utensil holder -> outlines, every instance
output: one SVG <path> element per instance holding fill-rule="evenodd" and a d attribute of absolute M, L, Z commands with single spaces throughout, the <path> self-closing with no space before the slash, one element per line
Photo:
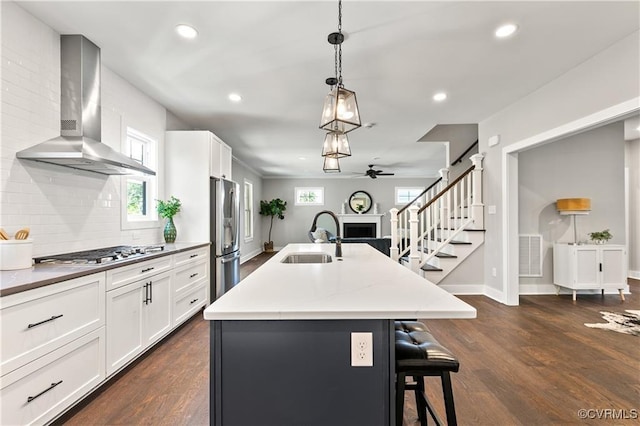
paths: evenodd
<path fill-rule="evenodd" d="M 32 266 L 33 250 L 33 239 L 27 239 L 25 240 L 0 240 L 0 270 L 12 270 L 29 268 Z"/>

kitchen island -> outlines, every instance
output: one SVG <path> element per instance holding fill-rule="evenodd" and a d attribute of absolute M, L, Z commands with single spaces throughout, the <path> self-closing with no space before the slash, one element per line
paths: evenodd
<path fill-rule="evenodd" d="M 210 424 L 227 426 L 247 424 L 258 425 L 390 425 L 394 423 L 394 320 L 412 318 L 475 318 L 477 312 L 474 308 L 395 262 L 367 244 L 342 245 L 343 259 L 335 258 L 335 244 L 290 244 L 206 309 L 203 317 L 211 322 L 211 411 Z M 371 333 L 372 366 L 355 366 L 351 340 L 353 333 Z M 330 263 L 282 263 L 290 254 L 321 252 L 331 256 Z"/>

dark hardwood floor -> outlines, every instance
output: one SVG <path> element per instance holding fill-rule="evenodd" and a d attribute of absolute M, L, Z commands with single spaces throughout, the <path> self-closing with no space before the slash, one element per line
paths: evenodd
<path fill-rule="evenodd" d="M 640 310 L 640 281 L 630 280 L 631 293 L 623 303 L 617 295 L 579 295 L 575 303 L 570 296 L 521 296 L 519 307 L 509 307 L 482 296 L 459 296 L 478 309 L 478 318 L 473 320 L 426 320 L 439 341 L 457 355 L 461 364 L 461 371 L 452 376 L 458 423 L 462 425 L 504 425 L 639 424 L 633 419 L 612 419 L 613 415 L 632 417 L 640 411 L 640 341 L 638 337 L 585 327 L 584 323 L 604 322 L 599 314 L 601 310 L 622 312 L 626 309 Z M 209 421 L 208 397 L 209 361 L 209 327 L 200 314 L 196 315 L 152 350 L 55 423 L 73 425 L 207 425 Z M 427 391 L 435 406 L 443 413 L 439 380 L 427 378 Z M 271 256 L 264 254 L 242 264 L 241 277 L 247 276 Z M 405 425 L 418 425 L 412 397 L 406 394 Z M 580 409 L 588 410 L 589 419 L 579 417 Z"/>

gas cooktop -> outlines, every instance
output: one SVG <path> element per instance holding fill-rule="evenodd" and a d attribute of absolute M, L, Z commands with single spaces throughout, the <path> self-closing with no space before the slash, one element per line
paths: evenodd
<path fill-rule="evenodd" d="M 38 258 L 34 258 L 35 264 L 101 264 L 120 261 L 164 250 L 164 245 L 149 245 L 147 246 L 119 246 L 76 252 L 47 256 Z"/>

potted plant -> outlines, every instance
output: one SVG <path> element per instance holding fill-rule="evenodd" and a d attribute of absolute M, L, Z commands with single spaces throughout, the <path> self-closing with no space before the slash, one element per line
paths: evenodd
<path fill-rule="evenodd" d="M 604 244 L 609 241 L 612 237 L 612 235 L 609 230 L 610 229 L 606 229 L 602 231 L 598 231 L 589 233 L 590 239 L 596 244 Z"/>
<path fill-rule="evenodd" d="M 168 201 L 158 200 L 157 209 L 158 214 L 162 217 L 168 219 L 164 229 L 164 238 L 166 243 L 174 243 L 176 239 L 177 233 L 175 225 L 173 221 L 173 217 L 179 212 L 181 208 L 181 201 L 173 196 L 172 195 Z"/>
<path fill-rule="evenodd" d="M 264 250 L 267 252 L 273 252 L 273 242 L 271 239 L 271 234 L 273 225 L 273 221 L 276 216 L 281 220 L 285 218 L 283 213 L 286 209 L 286 201 L 277 198 L 269 201 L 261 200 L 260 203 L 260 210 L 259 214 L 265 216 L 270 216 L 270 226 L 268 236 L 268 242 L 264 242 Z"/>

